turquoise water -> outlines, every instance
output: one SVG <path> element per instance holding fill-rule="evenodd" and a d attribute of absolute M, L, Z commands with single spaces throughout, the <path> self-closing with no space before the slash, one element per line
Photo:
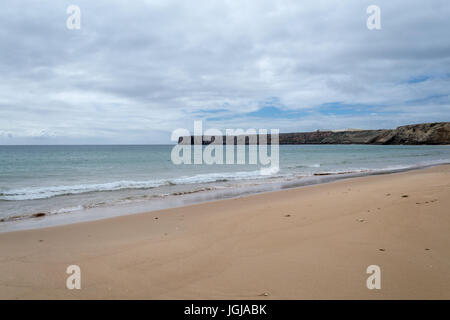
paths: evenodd
<path fill-rule="evenodd" d="M 49 215 L 65 213 L 74 213 L 91 208 L 101 207 L 106 209 L 126 203 L 143 202 L 147 210 L 152 210 L 152 200 L 170 196 L 169 201 L 175 196 L 195 192 L 210 192 L 243 186 L 304 179 L 313 177 L 318 173 L 327 173 L 360 172 L 371 173 L 431 165 L 450 162 L 450 146 L 389 146 L 355 145 L 281 145 L 279 155 L 280 171 L 271 175 L 260 175 L 260 165 L 174 165 L 170 157 L 173 146 L 165 145 L 150 145 L 140 146 L 0 146 L 0 219 L 10 219 L 25 218 L 37 212 L 43 212 Z"/>

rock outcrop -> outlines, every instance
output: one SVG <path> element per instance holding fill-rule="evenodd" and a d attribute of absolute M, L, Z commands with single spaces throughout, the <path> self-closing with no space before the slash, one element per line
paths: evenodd
<path fill-rule="evenodd" d="M 392 145 L 446 145 L 450 144 L 450 122 L 440 122 L 438 123 L 427 123 L 401 126 L 393 129 L 347 131 L 322 131 L 291 133 L 280 133 L 279 138 L 279 144 L 369 144 Z M 240 141 L 234 136 L 234 144 L 248 144 L 255 140 L 259 143 L 258 138 L 246 136 Z M 189 137 L 180 137 L 179 143 L 194 144 L 194 136 Z M 203 144 L 208 144 L 214 141 L 214 137 L 203 137 Z M 227 140 L 223 136 L 223 144 Z M 270 143 L 270 137 L 268 137 L 268 143 Z"/>
<path fill-rule="evenodd" d="M 442 122 L 438 123 L 428 123 L 412 125 L 401 126 L 393 130 L 387 130 L 376 137 L 375 139 L 368 141 L 368 143 L 383 144 L 394 144 L 417 145 L 425 144 L 432 145 L 441 145 L 450 144 L 450 122 Z"/>

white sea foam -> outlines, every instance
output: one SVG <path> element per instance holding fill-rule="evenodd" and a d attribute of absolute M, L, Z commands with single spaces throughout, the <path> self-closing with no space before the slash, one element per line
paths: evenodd
<path fill-rule="evenodd" d="M 119 181 L 104 183 L 51 186 L 39 187 L 33 187 L 5 190 L 4 188 L 0 193 L 0 200 L 9 201 L 31 200 L 51 198 L 56 196 L 71 195 L 94 192 L 114 191 L 130 189 L 150 189 L 163 186 L 196 184 L 231 181 L 254 180 L 258 180 L 283 176 L 288 178 L 290 174 L 277 175 L 278 171 L 271 168 L 263 168 L 260 170 L 250 171 L 209 173 L 178 177 L 179 178 L 139 181 Z M 386 172 L 440 164 L 449 163 L 449 159 L 440 159 L 438 160 L 424 161 L 420 163 L 404 165 L 391 165 L 381 168 L 344 168 L 336 170 L 326 170 L 326 174 L 334 174 L 366 172 Z M 306 165 L 311 168 L 320 168 L 320 164 Z M 322 173 L 321 172 L 305 172 L 306 176 Z"/>
<path fill-rule="evenodd" d="M 146 189 L 160 186 L 164 183 L 160 181 L 118 181 L 116 182 L 98 184 L 90 184 L 68 185 L 57 186 L 39 187 L 37 188 L 33 187 L 8 190 L 0 193 L 0 200 L 30 200 L 50 198 L 55 196 L 76 194 L 100 191 L 112 191 L 124 189 Z"/>
<path fill-rule="evenodd" d="M 56 210 L 51 211 L 51 214 L 55 214 L 68 213 L 79 211 L 85 209 L 84 206 L 78 205 L 79 206 L 67 207 Z"/>
<path fill-rule="evenodd" d="M 149 189 L 167 185 L 195 184 L 215 182 L 242 180 L 267 178 L 267 176 L 262 176 L 260 171 L 243 171 L 241 172 L 229 172 L 201 174 L 190 176 L 186 176 L 173 179 L 163 180 L 133 181 L 120 181 L 104 183 L 94 184 L 64 185 L 59 186 L 35 187 L 7 190 L 0 193 L 0 200 L 12 201 L 44 199 L 58 196 L 79 194 L 92 192 L 115 191 L 129 189 Z"/>

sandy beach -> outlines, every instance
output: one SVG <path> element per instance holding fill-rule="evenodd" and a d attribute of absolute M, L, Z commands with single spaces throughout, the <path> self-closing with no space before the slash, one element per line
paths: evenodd
<path fill-rule="evenodd" d="M 450 299 L 450 165 L 445 165 L 416 171 L 363 177 L 324 184 L 211 202 L 185 207 L 49 228 L 5 233 L 0 234 L 0 299 L 127 299 L 131 298 L 144 299 Z M 66 268 L 70 265 L 80 265 L 82 290 L 67 290 L 66 285 Z M 368 265 L 378 265 L 381 270 L 381 290 L 369 290 L 366 286 Z"/>

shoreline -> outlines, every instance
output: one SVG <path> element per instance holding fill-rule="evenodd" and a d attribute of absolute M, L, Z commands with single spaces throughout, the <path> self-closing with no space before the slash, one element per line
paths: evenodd
<path fill-rule="evenodd" d="M 425 169 L 382 175 L 374 175 L 309 186 L 204 203 L 163 210 L 48 228 L 0 233 L 0 298 L 7 299 L 237 299 L 450 299 L 450 217 L 447 212 L 450 205 L 450 164 Z M 67 265 L 79 265 L 82 272 L 82 290 L 69 290 L 65 289 Z M 382 290 L 367 290 L 366 284 L 368 265 L 379 265 L 382 272 Z"/>
<path fill-rule="evenodd" d="M 260 194 L 275 192 L 283 190 L 300 188 L 308 186 L 325 184 L 337 181 L 363 177 L 398 173 L 425 169 L 440 166 L 450 165 L 449 161 L 440 163 L 416 165 L 394 169 L 382 169 L 371 171 L 347 172 L 342 172 L 334 173 L 330 172 L 313 174 L 313 175 L 295 179 L 272 181 L 267 181 L 257 184 L 243 185 L 243 184 L 223 189 L 206 188 L 202 191 L 197 191 L 189 192 L 179 195 L 171 195 L 146 201 L 105 207 L 94 208 L 90 208 L 72 212 L 54 213 L 44 212 L 46 213 L 37 212 L 33 214 L 13 216 L 6 220 L 0 221 L 0 234 L 5 233 L 18 231 L 39 229 L 107 219 L 118 217 L 176 208 L 193 205 L 250 196 Z"/>

